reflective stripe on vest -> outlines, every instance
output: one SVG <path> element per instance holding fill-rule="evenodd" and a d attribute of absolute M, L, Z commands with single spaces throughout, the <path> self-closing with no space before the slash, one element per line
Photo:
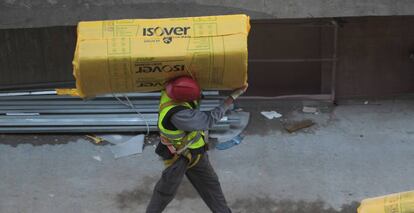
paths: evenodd
<path fill-rule="evenodd" d="M 170 99 L 164 90 L 161 93 L 160 108 L 158 122 L 158 126 L 161 135 L 169 140 L 173 144 L 176 149 L 181 150 L 188 148 L 191 149 L 196 149 L 206 145 L 202 136 L 204 132 L 200 131 L 194 131 L 187 133 L 181 130 L 169 130 L 165 128 L 162 124 L 162 122 L 169 110 L 176 106 L 180 105 L 185 106 L 189 108 L 192 108 L 189 103 L 181 103 L 165 104 L 174 100 Z M 185 144 L 183 143 L 185 140 Z"/>

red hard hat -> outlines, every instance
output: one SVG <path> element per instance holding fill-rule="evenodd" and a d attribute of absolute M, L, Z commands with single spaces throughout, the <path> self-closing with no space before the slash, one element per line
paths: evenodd
<path fill-rule="evenodd" d="M 201 91 L 199 86 L 197 82 L 193 79 L 191 77 L 183 76 L 174 79 L 167 83 L 166 88 L 167 95 L 172 99 L 178 101 L 183 101 L 187 102 L 194 101 L 200 99 L 200 95 Z"/>

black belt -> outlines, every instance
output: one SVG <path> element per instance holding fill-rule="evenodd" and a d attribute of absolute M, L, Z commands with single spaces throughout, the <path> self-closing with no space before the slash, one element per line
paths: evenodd
<path fill-rule="evenodd" d="M 189 148 L 190 151 L 192 155 L 203 154 L 208 150 L 208 146 L 206 143 L 204 146 L 194 149 Z"/>
<path fill-rule="evenodd" d="M 174 153 L 173 155 L 169 150 L 166 145 L 164 145 L 160 141 L 155 150 L 156 154 L 157 154 L 163 158 L 164 160 L 166 159 L 170 159 L 174 157 Z M 188 149 L 193 156 L 200 154 L 204 154 L 209 148 L 207 142 L 204 146 L 194 149 Z"/>

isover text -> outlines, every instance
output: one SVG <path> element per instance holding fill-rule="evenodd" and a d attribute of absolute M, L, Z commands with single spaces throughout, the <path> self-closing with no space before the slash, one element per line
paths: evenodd
<path fill-rule="evenodd" d="M 143 28 L 143 36 L 155 36 L 153 35 L 160 36 L 169 36 L 176 35 L 178 36 L 187 35 L 188 31 L 191 28 L 189 27 L 146 27 L 148 28 Z"/>
<path fill-rule="evenodd" d="M 185 65 L 183 64 L 177 64 L 175 65 L 138 65 L 138 71 L 137 69 L 136 73 L 146 73 L 163 72 L 170 72 L 185 71 Z"/>
<path fill-rule="evenodd" d="M 135 86 L 140 87 L 162 87 L 165 85 L 161 82 L 141 82 L 137 81 L 137 85 Z"/>

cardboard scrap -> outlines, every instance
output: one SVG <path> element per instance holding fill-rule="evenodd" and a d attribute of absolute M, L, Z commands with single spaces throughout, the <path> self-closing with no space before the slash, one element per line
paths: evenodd
<path fill-rule="evenodd" d="M 279 113 L 275 111 L 263 111 L 260 113 L 268 119 L 278 118 L 282 117 L 282 114 Z"/>
<path fill-rule="evenodd" d="M 292 122 L 294 123 L 284 125 L 284 128 L 290 133 L 297 131 L 301 129 L 309 127 L 315 124 L 312 120 L 307 119 L 297 122 Z"/>

